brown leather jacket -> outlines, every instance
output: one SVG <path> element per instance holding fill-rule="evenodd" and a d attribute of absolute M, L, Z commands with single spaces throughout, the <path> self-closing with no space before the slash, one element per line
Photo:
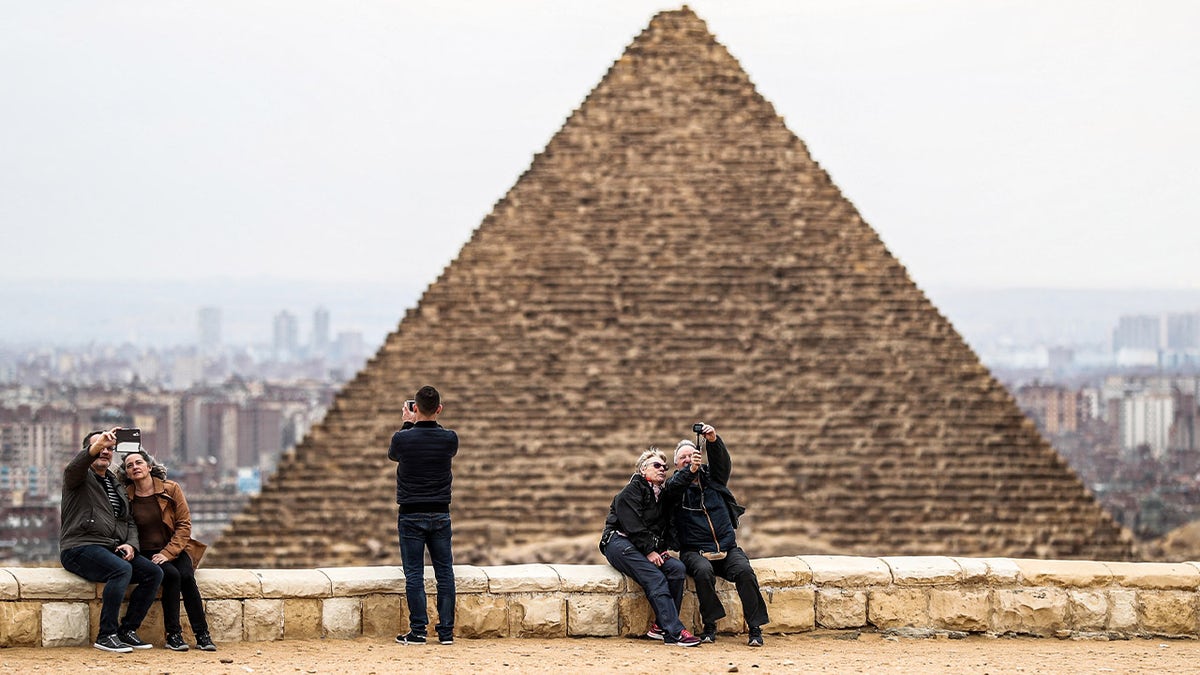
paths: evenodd
<path fill-rule="evenodd" d="M 190 510 L 181 488 L 175 481 L 153 478 L 154 491 L 162 514 L 162 522 L 173 535 L 161 552 L 168 560 L 175 560 L 181 551 L 186 551 L 192 562 L 194 568 L 198 568 L 207 546 L 191 537 L 191 529 Z M 135 495 L 135 486 L 131 484 L 126 486 L 131 503 Z"/>

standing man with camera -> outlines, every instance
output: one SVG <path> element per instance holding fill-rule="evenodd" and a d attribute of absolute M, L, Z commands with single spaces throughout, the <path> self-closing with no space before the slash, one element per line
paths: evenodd
<path fill-rule="evenodd" d="M 440 644 L 452 645 L 455 616 L 456 594 L 453 566 L 452 535 L 450 512 L 452 473 L 451 464 L 458 450 L 458 437 L 454 431 L 444 428 L 436 421 L 443 409 L 438 391 L 433 386 L 424 386 L 418 391 L 414 400 L 406 401 L 402 414 L 403 427 L 392 436 L 388 457 L 396 462 L 399 546 L 405 579 L 410 631 L 396 637 L 396 642 L 407 645 L 425 645 L 428 619 L 424 581 L 424 553 L 428 549 L 436 580 L 438 621 L 436 628 Z"/>
<path fill-rule="evenodd" d="M 748 646 L 763 646 L 762 626 L 769 622 L 765 601 L 747 555 L 737 544 L 735 533 L 739 518 L 745 509 L 738 504 L 727 486 L 733 464 L 728 449 L 711 425 L 697 423 L 692 430 L 705 441 L 709 463 L 703 465 L 701 451 L 694 442 L 684 439 L 677 444 L 674 459 L 676 471 L 667 482 L 665 492 L 673 494 L 673 519 L 682 562 L 694 580 L 704 629 L 698 637 L 704 642 L 716 642 L 716 622 L 727 614 L 714 588 L 718 575 L 735 584 L 749 633 Z"/>
<path fill-rule="evenodd" d="M 108 431 L 93 431 L 84 437 L 82 450 L 64 468 L 61 506 L 60 561 L 65 569 L 89 581 L 104 583 L 97 639 L 93 646 L 104 651 L 128 653 L 134 648 L 151 648 L 136 633 L 153 602 L 163 576 L 162 569 L 145 557 L 137 555 L 139 546 L 138 531 L 124 490 L 119 490 L 116 475 L 110 468 L 121 429 L 115 428 Z M 119 611 L 130 583 L 136 584 L 124 617 L 118 625 Z"/>

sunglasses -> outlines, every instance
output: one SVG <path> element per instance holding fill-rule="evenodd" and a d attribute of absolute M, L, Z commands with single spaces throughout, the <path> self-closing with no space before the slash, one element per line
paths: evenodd
<path fill-rule="evenodd" d="M 655 461 L 648 464 L 653 468 L 661 470 L 665 470 L 667 467 L 667 465 L 663 463 Z"/>

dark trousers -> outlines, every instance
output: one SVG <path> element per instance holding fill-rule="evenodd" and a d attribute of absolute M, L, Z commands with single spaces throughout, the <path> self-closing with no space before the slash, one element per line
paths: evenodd
<path fill-rule="evenodd" d="M 126 561 L 103 545 L 93 544 L 66 549 L 60 553 L 60 561 L 66 570 L 92 582 L 104 583 L 98 633 L 98 638 L 115 634 L 119 631 L 136 630 L 140 626 L 153 602 L 163 576 L 162 568 L 143 557 L 135 555 L 132 561 Z M 118 626 L 118 615 L 128 587 L 131 583 L 137 586 L 131 595 L 125 615 Z"/>
<path fill-rule="evenodd" d="M 181 598 L 194 634 L 208 633 L 208 629 L 203 601 L 196 582 L 192 561 L 186 552 L 181 552 L 176 558 L 161 565 L 163 576 L 161 587 L 161 604 L 163 609 L 164 629 L 167 634 L 183 632 L 180 621 L 180 606 Z M 142 554 L 148 558 L 161 551 L 149 551 Z"/>
<path fill-rule="evenodd" d="M 655 565 L 624 536 L 614 533 L 605 548 L 604 555 L 611 565 L 620 572 L 634 579 L 643 589 L 653 609 L 657 625 L 676 640 L 684 628 L 679 616 L 686 579 L 685 565 L 675 558 L 666 559 L 661 567 Z"/>
<path fill-rule="evenodd" d="M 436 581 L 438 621 L 436 630 L 440 638 L 452 638 L 455 621 L 456 591 L 453 564 L 451 519 L 449 513 L 425 513 L 407 514 L 401 513 L 398 517 L 398 528 L 400 551 L 405 580 L 406 597 L 408 605 L 410 630 L 414 633 L 424 635 L 427 629 L 428 614 L 424 583 L 424 553 L 428 549 Z"/>
<path fill-rule="evenodd" d="M 695 551 L 682 552 L 681 556 L 689 574 L 693 577 L 702 619 L 705 626 L 715 625 L 726 613 L 715 589 L 716 577 L 719 576 L 734 583 L 741 602 L 745 621 L 749 629 L 756 629 L 769 622 L 765 601 L 761 593 L 756 575 L 745 552 L 738 546 L 727 551 L 727 556 L 721 560 L 710 561 Z"/>

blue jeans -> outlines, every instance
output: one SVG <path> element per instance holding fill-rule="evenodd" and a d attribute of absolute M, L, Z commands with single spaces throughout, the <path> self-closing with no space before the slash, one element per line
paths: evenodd
<path fill-rule="evenodd" d="M 666 559 L 661 567 L 655 565 L 625 537 L 614 533 L 605 548 L 604 555 L 611 565 L 622 573 L 634 579 L 643 589 L 654 611 L 657 624 L 672 638 L 677 639 L 684 627 L 678 616 L 686 580 L 686 568 L 682 562 L 674 558 Z"/>
<path fill-rule="evenodd" d="M 163 569 L 146 558 L 136 555 L 132 561 L 126 561 L 103 545 L 93 544 L 66 549 L 60 553 L 60 561 L 66 570 L 92 582 L 105 582 L 102 598 L 98 638 L 130 630 L 137 631 L 153 602 L 163 576 Z M 118 614 L 127 589 L 130 583 L 136 584 L 136 588 L 131 595 L 125 616 L 118 625 Z"/>
<path fill-rule="evenodd" d="M 436 581 L 438 619 L 436 629 L 440 638 L 449 638 L 453 636 L 455 616 L 456 594 L 453 564 L 451 519 L 449 513 L 425 513 L 407 514 L 401 513 L 398 517 L 398 529 L 401 558 L 406 581 L 405 587 L 409 613 L 410 631 L 424 636 L 428 622 L 427 604 L 424 585 L 424 553 L 428 549 Z"/>

